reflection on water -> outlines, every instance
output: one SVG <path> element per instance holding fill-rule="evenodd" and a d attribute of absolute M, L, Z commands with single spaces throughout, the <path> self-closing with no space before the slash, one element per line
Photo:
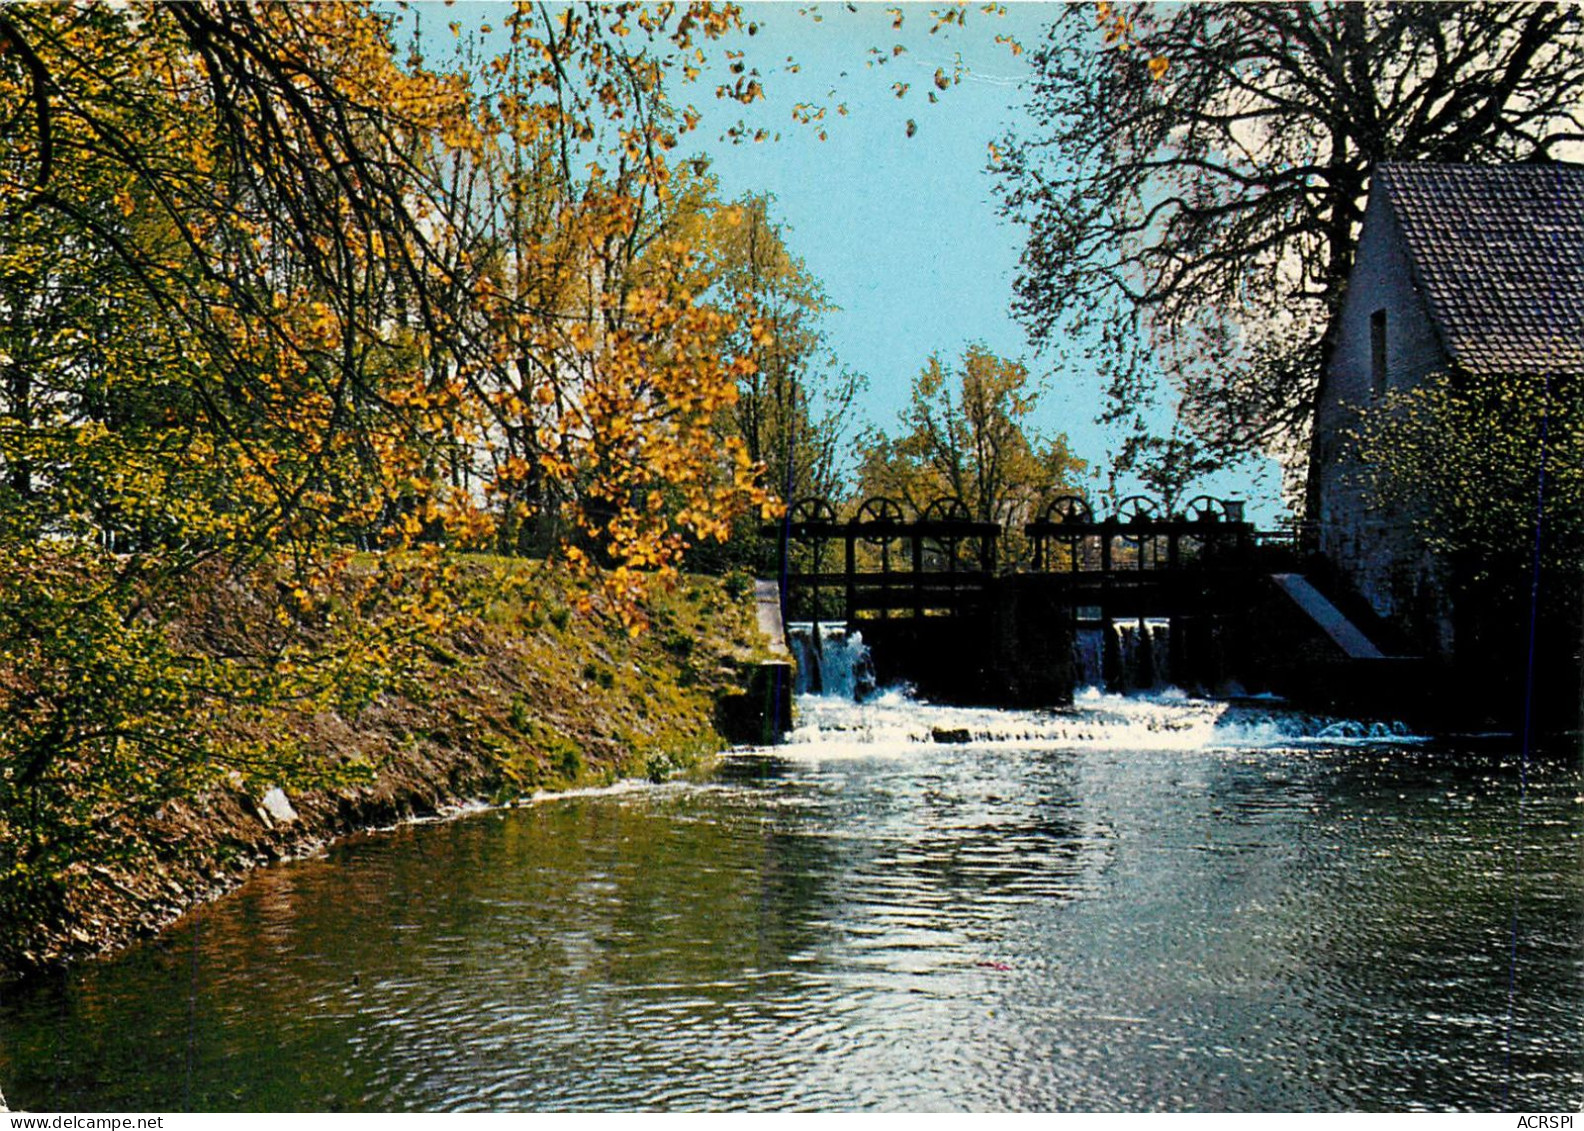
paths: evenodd
<path fill-rule="evenodd" d="M 154 943 L 52 982 L 0 989 L 0 1079 L 12 1104 L 39 1109 L 1261 1109 L 1578 1109 L 1584 1098 L 1584 779 L 1577 766 L 1533 765 L 1518 845 L 1517 763 L 1314 719 L 1190 701 L 1093 698 L 1059 715 L 925 708 L 893 697 L 861 706 L 809 698 L 792 744 L 731 757 L 711 781 L 584 796 L 362 838 L 320 859 L 272 869 Z"/>

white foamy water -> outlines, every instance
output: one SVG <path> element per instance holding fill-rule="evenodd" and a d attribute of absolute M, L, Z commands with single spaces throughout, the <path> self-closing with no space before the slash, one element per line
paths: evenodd
<path fill-rule="evenodd" d="M 842 622 L 794 622 L 788 626 L 788 639 L 797 661 L 797 691 L 799 695 L 827 696 L 840 700 L 866 698 L 875 692 L 875 683 L 872 659 L 861 633 Z"/>
<path fill-rule="evenodd" d="M 916 700 L 903 690 L 890 689 L 862 702 L 834 695 L 802 695 L 797 700 L 796 726 L 778 752 L 794 759 L 831 759 L 905 756 L 923 744 L 1011 745 L 1034 749 L 1087 748 L 1141 750 L 1195 750 L 1283 748 L 1424 741 L 1399 723 L 1358 721 L 1286 710 L 1278 706 L 1190 698 L 1174 688 L 1150 695 L 1113 695 L 1089 688 L 1079 693 L 1070 709 L 1039 711 L 944 706 Z"/>

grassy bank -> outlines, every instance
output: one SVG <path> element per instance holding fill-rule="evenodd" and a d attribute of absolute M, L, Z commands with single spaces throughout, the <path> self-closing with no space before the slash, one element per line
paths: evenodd
<path fill-rule="evenodd" d="M 754 629 L 751 588 L 744 578 L 684 578 L 651 594 L 642 605 L 649 627 L 637 636 L 584 600 L 568 576 L 538 563 L 506 567 L 510 584 L 501 585 L 502 563 L 479 568 L 479 598 L 471 615 L 454 619 L 402 659 L 402 668 L 358 709 L 217 715 L 201 724 L 222 743 L 290 745 L 295 763 L 312 769 L 294 781 L 272 783 L 229 770 L 203 786 L 124 816 L 121 840 L 135 847 L 127 854 L 76 859 L 64 871 L 55 902 L 23 921 L 0 921 L 0 973 L 14 973 L 117 947 L 162 928 L 189 908 L 237 886 L 252 869 L 307 852 L 335 838 L 478 801 L 503 803 L 537 793 L 640 776 L 659 780 L 695 766 L 726 745 L 719 725 L 763 645 Z M 231 604 L 226 631 L 246 631 L 246 603 Z M 213 626 L 192 626 L 195 639 L 213 633 Z"/>

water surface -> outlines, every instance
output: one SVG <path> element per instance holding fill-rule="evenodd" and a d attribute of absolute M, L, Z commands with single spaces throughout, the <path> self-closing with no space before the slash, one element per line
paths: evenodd
<path fill-rule="evenodd" d="M 1249 1110 L 1565 1109 L 1584 1105 L 1584 779 L 1576 763 L 1534 762 L 1521 809 L 1518 759 L 1345 724 L 1209 703 L 1090 698 L 1066 715 L 925 708 L 893 696 L 865 706 L 808 698 L 791 745 L 731 756 L 710 780 L 576 796 L 358 838 L 319 858 L 270 869 L 154 942 L 57 980 L 0 989 L 0 1079 L 13 1106 L 50 1110 L 951 1109 Z"/>

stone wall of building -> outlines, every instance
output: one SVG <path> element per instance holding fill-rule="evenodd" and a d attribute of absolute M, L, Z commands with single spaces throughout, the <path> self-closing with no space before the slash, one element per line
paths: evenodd
<path fill-rule="evenodd" d="M 1449 363 L 1434 327 L 1425 297 L 1415 283 L 1400 227 L 1383 190 L 1372 192 L 1336 336 L 1325 392 L 1317 411 L 1315 458 L 1320 459 L 1317 525 L 1321 552 L 1379 615 L 1399 627 L 1429 654 L 1447 656 L 1452 648 L 1451 580 L 1446 564 L 1424 547 L 1412 514 L 1371 506 L 1358 462 L 1349 453 L 1348 433 L 1358 425 L 1359 415 L 1373 410 L 1383 392 L 1408 389 Z M 1376 389 L 1372 315 L 1385 313 L 1385 389 Z"/>

